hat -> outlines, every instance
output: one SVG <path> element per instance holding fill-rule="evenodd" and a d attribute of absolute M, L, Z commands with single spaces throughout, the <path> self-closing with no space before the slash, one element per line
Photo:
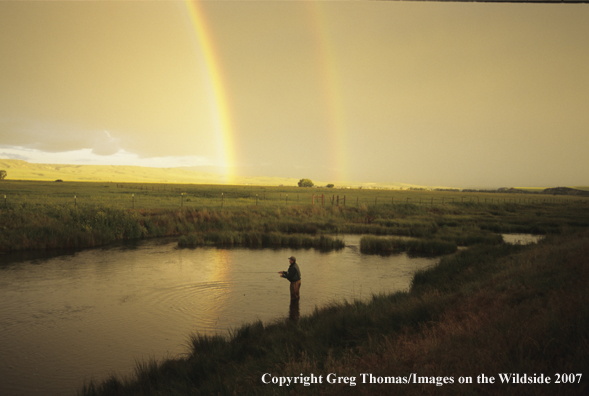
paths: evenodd
<path fill-rule="evenodd" d="M 292 262 L 296 262 L 296 258 L 293 256 L 292 256 L 287 259 L 294 261 Z"/>

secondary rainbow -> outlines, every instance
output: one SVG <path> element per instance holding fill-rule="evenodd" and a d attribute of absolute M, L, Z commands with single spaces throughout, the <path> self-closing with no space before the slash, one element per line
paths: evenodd
<path fill-rule="evenodd" d="M 305 3 L 315 44 L 319 66 L 319 76 L 321 80 L 325 106 L 327 126 L 327 132 L 332 143 L 329 157 L 334 181 L 342 182 L 349 181 L 348 164 L 348 148 L 346 122 L 346 117 L 344 111 L 343 92 L 341 92 L 341 81 L 335 48 L 331 39 L 331 35 L 328 29 L 329 25 L 323 9 L 324 5 L 313 1 Z"/>
<path fill-rule="evenodd" d="M 234 127 L 230 109 L 230 104 L 228 99 L 226 85 L 223 79 L 221 63 L 214 42 L 213 35 L 199 0 L 186 0 L 185 3 L 191 22 L 193 28 L 205 61 L 210 82 L 214 98 L 215 118 L 217 143 L 219 148 L 219 154 L 222 164 L 225 169 L 225 180 L 229 183 L 233 182 L 235 175 L 236 154 L 234 144 Z"/>

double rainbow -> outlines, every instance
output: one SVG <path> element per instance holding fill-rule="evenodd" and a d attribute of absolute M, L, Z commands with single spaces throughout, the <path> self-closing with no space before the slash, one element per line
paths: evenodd
<path fill-rule="evenodd" d="M 316 2 L 306 2 L 305 8 L 314 39 L 314 46 L 319 67 L 320 78 L 322 83 L 321 90 L 325 105 L 326 125 L 331 142 L 329 154 L 326 159 L 326 166 L 333 181 L 348 181 L 347 156 L 347 131 L 345 127 L 345 117 L 343 99 L 336 61 L 337 57 L 327 29 L 328 25 L 322 6 Z M 219 150 L 219 157 L 226 171 L 225 176 L 226 182 L 230 183 L 235 180 L 236 159 L 235 140 L 235 128 L 219 55 L 216 50 L 214 39 L 204 11 L 199 0 L 185 0 L 185 4 L 201 50 L 205 60 L 214 98 L 215 112 L 216 133 Z"/>

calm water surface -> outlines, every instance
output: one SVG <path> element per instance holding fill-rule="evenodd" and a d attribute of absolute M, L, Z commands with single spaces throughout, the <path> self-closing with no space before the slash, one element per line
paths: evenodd
<path fill-rule="evenodd" d="M 196 332 L 209 334 L 223 333 L 244 323 L 260 319 L 267 323 L 289 315 L 289 284 L 276 273 L 289 267 L 287 257 L 296 255 L 302 274 L 300 315 L 310 313 L 315 307 L 338 301 L 369 298 L 372 294 L 408 289 L 413 272 L 437 263 L 438 258 L 411 258 L 404 254 L 385 256 L 359 254 L 359 236 L 345 236 L 346 248 L 325 253 L 314 249 L 227 249 L 213 248 L 179 249 L 175 240 L 150 240 L 131 245 L 88 250 L 47 258 L 0 255 L 0 395 L 72 395 L 90 378 L 101 379 L 112 373 L 132 373 L 136 360 L 176 356 L 185 352 L 189 334 Z"/>

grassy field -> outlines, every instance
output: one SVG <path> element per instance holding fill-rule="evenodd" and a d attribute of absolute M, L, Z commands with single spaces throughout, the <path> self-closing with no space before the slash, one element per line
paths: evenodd
<path fill-rule="evenodd" d="M 2 181 L 0 188 L 0 251 L 100 246 L 118 240 L 196 234 L 192 241 L 200 241 L 206 234 L 217 233 L 219 241 L 227 241 L 232 233 L 258 233 L 267 235 L 272 233 L 321 235 L 344 233 L 407 236 L 453 243 L 459 246 L 468 246 L 479 243 L 497 243 L 498 233 L 521 233 L 550 234 L 589 224 L 589 198 L 516 194 L 381 190 L 339 190 L 314 188 L 199 185 L 29 182 Z"/>
<path fill-rule="evenodd" d="M 0 183 L 0 204 L 4 204 L 4 195 L 8 206 L 22 204 L 71 205 L 103 205 L 125 209 L 168 209 L 184 207 L 191 208 L 219 208 L 224 207 L 308 205 L 354 207 L 388 205 L 405 205 L 438 206 L 460 204 L 515 204 L 589 202 L 589 198 L 532 194 L 493 193 L 445 191 L 409 190 L 351 189 L 280 187 L 148 183 L 69 182 L 29 181 L 17 181 L 5 180 Z"/>

